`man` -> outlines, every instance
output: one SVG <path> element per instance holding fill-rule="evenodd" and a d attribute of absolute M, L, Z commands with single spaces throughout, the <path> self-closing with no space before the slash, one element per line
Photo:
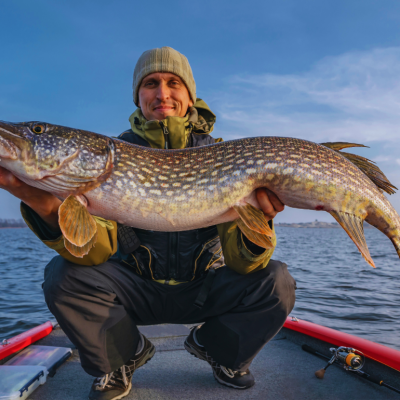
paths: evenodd
<path fill-rule="evenodd" d="M 122 398 L 130 392 L 132 373 L 152 358 L 155 352 L 154 345 L 138 331 L 137 325 L 147 325 L 165 323 L 205 323 L 192 329 L 184 344 L 187 351 L 210 364 L 217 382 L 232 388 L 245 389 L 254 385 L 254 378 L 248 368 L 257 353 L 281 328 L 294 303 L 295 282 L 288 272 L 285 264 L 270 260 L 273 250 L 266 250 L 250 242 L 232 223 L 184 232 L 156 232 L 130 228 L 96 217 L 98 236 L 96 244 L 84 258 L 75 258 L 65 249 L 57 215 L 60 200 L 50 194 L 28 186 L 3 169 L 0 176 L 0 186 L 21 199 L 22 215 L 29 226 L 44 243 L 59 253 L 46 267 L 43 287 L 47 304 L 62 328 L 79 351 L 82 365 L 86 372 L 96 377 L 89 395 L 89 399 L 109 400 Z M 221 141 L 210 136 L 216 118 L 204 101 L 196 97 L 196 88 L 191 69 L 185 56 L 168 47 L 146 51 L 137 62 L 133 78 L 134 101 L 138 108 L 130 117 L 131 129 L 123 133 L 119 138 L 135 144 L 154 148 L 171 149 L 199 146 Z M 278 212 L 283 210 L 283 205 L 275 195 L 263 189 L 258 189 L 256 195 L 259 205 L 273 229 L 272 220 Z"/>

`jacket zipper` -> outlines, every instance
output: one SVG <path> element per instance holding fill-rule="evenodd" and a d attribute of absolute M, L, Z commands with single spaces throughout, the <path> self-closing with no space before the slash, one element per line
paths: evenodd
<path fill-rule="evenodd" d="M 170 250 L 169 255 L 169 264 L 168 273 L 170 280 L 171 278 L 175 279 L 176 277 L 177 270 L 176 269 L 177 265 L 178 253 L 178 232 L 170 232 L 169 235 L 170 241 L 169 239 L 170 247 L 169 245 Z"/>
<path fill-rule="evenodd" d="M 164 150 L 165 149 L 169 149 L 169 132 L 167 126 L 166 127 L 162 121 L 160 121 L 160 125 L 163 131 L 165 142 Z"/>

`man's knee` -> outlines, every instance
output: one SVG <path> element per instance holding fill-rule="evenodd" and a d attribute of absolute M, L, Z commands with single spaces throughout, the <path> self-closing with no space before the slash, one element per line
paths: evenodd
<path fill-rule="evenodd" d="M 273 294 L 275 298 L 277 298 L 280 304 L 281 308 L 285 310 L 288 315 L 294 307 L 295 299 L 296 282 L 289 272 L 286 264 L 281 262 L 277 260 L 270 260 L 270 261 L 265 269 L 266 278 L 273 284 Z"/>
<path fill-rule="evenodd" d="M 70 299 L 88 296 L 107 297 L 109 294 L 114 293 L 113 281 L 110 279 L 111 275 L 115 277 L 120 267 L 111 262 L 108 262 L 94 266 L 82 266 L 66 260 L 60 256 L 53 258 L 45 268 L 45 279 L 43 284 L 43 288 L 46 302 L 49 307 L 56 299 L 59 301 L 70 301 Z"/>
<path fill-rule="evenodd" d="M 68 268 L 69 264 L 74 265 L 60 256 L 56 256 L 46 265 L 44 273 L 44 281 L 42 285 L 46 301 L 49 305 L 49 301 L 56 296 L 58 296 L 62 291 L 66 289 L 70 281 L 67 276 L 71 273 L 71 268 Z"/>

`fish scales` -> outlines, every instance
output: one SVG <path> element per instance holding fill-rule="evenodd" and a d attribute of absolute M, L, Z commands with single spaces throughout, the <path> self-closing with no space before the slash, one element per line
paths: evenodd
<path fill-rule="evenodd" d="M 330 211 L 337 204 L 343 212 L 352 212 L 361 203 L 368 201 L 361 213 L 366 213 L 367 207 L 374 207 L 374 202 L 389 213 L 386 197 L 375 187 L 371 185 L 369 178 L 345 158 L 329 149 L 304 140 L 272 137 L 244 139 L 199 148 L 167 151 L 140 147 L 117 141 L 114 171 L 105 183 L 91 193 L 86 194 L 93 206 L 94 212 L 108 195 L 110 203 L 118 202 L 119 206 L 118 215 L 126 221 L 127 215 L 134 209 L 131 224 L 147 230 L 150 223 L 153 230 L 163 230 L 174 231 L 199 228 L 204 225 L 204 219 L 209 219 L 212 225 L 216 220 L 225 222 L 223 213 L 234 204 L 240 203 L 243 199 L 253 201 L 251 195 L 257 187 L 266 187 L 274 191 L 285 204 L 292 207 Z M 355 196 L 360 199 L 360 202 L 347 201 Z M 152 218 L 150 214 L 154 214 L 155 226 L 148 220 Z M 99 205 L 95 200 L 99 194 Z M 108 219 L 112 216 L 103 214 Z"/>
<path fill-rule="evenodd" d="M 92 214 L 138 228 L 163 231 L 184 231 L 235 220 L 239 217 L 233 206 L 251 204 L 259 209 L 254 190 L 263 186 L 274 192 L 284 204 L 291 207 L 331 212 L 340 223 L 343 213 L 367 221 L 382 231 L 391 239 L 400 256 L 400 218 L 385 196 L 364 172 L 338 152 L 328 147 L 301 139 L 278 137 L 263 137 L 239 139 L 202 147 L 177 150 L 161 150 L 143 147 L 89 132 L 36 122 L 16 124 L 0 122 L 0 164 L 11 171 L 28 184 L 42 188 L 63 199 L 74 193 L 87 205 L 88 211 Z M 353 232 L 354 222 L 348 222 L 344 227 L 357 245 Z M 33 131 L 39 125 L 44 127 L 41 135 L 36 135 Z"/>

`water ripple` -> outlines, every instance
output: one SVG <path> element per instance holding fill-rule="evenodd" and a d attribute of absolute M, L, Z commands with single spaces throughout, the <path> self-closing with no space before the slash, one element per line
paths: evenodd
<path fill-rule="evenodd" d="M 397 332 L 400 332 L 400 261 L 390 241 L 377 230 L 367 229 L 365 234 L 371 255 L 376 265 L 376 269 L 369 267 L 345 232 L 341 229 L 283 228 L 277 227 L 278 245 L 273 257 L 288 264 L 289 270 L 297 282 L 296 304 L 292 314 L 300 318 L 368 339 L 400 350 L 400 339 Z"/>
<path fill-rule="evenodd" d="M 0 243 L 2 243 L 2 250 L 0 254 L 0 269 L 1 273 L 0 288 L 0 338 L 11 337 L 53 318 L 46 306 L 41 288 L 44 267 L 56 253 L 43 245 L 29 229 L 0 229 Z"/>

